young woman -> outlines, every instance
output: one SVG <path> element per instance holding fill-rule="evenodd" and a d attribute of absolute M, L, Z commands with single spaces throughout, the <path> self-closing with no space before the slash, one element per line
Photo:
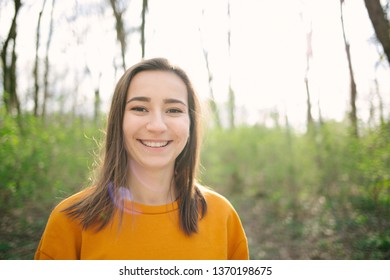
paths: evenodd
<path fill-rule="evenodd" d="M 165 59 L 159 58 L 141 61 L 126 71 L 117 84 L 108 117 L 103 158 L 98 177 L 93 187 L 88 188 L 62 201 L 51 214 L 35 255 L 35 259 L 164 259 L 168 260 L 181 259 L 248 259 L 248 244 L 240 219 L 230 203 L 224 197 L 198 184 L 195 179 L 200 147 L 199 130 L 199 103 L 191 83 L 185 72 Z"/>

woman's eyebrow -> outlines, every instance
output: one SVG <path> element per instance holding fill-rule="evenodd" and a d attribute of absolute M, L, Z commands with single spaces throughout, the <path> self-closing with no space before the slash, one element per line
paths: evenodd
<path fill-rule="evenodd" d="M 128 100 L 126 103 L 127 104 L 133 101 L 149 102 L 151 101 L 151 98 L 147 97 L 139 96 L 138 97 L 134 97 Z"/>
<path fill-rule="evenodd" d="M 147 102 L 151 102 L 151 98 L 150 97 L 138 96 L 136 97 L 134 97 L 128 100 L 126 103 L 127 104 L 134 101 Z M 172 98 L 166 98 L 168 99 L 163 99 L 163 102 L 166 104 L 174 104 L 176 103 L 181 104 L 185 106 L 187 106 L 187 104 L 183 101 L 178 99 Z"/>
<path fill-rule="evenodd" d="M 178 103 L 183 105 L 187 107 L 187 104 L 181 100 L 172 98 L 167 98 L 169 99 L 165 99 L 163 100 L 165 104 L 171 104 Z"/>

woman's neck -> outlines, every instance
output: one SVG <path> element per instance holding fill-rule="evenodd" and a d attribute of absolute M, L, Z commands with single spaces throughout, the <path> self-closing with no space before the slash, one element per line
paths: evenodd
<path fill-rule="evenodd" d="M 162 205 L 170 203 L 174 201 L 176 197 L 175 193 L 174 180 L 174 168 L 158 169 L 149 170 L 140 166 L 134 162 L 130 162 L 129 179 L 129 187 L 131 192 L 131 196 L 133 201 L 147 205 Z"/>

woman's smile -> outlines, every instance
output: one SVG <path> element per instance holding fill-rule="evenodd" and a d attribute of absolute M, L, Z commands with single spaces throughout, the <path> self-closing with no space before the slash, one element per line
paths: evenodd
<path fill-rule="evenodd" d="M 162 148 L 167 146 L 173 141 L 169 140 L 167 141 L 161 140 L 144 140 L 138 139 L 139 142 L 143 145 L 150 148 Z"/>

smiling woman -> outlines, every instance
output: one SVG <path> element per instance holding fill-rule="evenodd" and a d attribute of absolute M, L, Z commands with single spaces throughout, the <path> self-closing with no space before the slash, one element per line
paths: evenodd
<path fill-rule="evenodd" d="M 248 242 L 239 217 L 228 200 L 215 192 L 196 183 L 196 172 L 198 167 L 200 146 L 199 131 L 199 102 L 187 74 L 180 68 L 163 59 L 143 60 L 126 71 L 117 84 L 112 101 L 106 129 L 105 152 L 95 185 L 82 191 L 63 201 L 53 210 L 35 255 L 35 259 L 249 259 Z"/>
<path fill-rule="evenodd" d="M 138 74 L 133 78 L 127 93 L 127 101 L 123 124 L 123 131 L 132 174 L 138 174 L 142 172 L 142 176 L 130 176 L 129 185 L 135 201 L 147 204 L 164 204 L 176 200 L 175 187 L 171 191 L 175 161 L 187 144 L 189 137 L 190 118 L 187 109 L 187 91 L 185 83 L 174 73 L 162 71 L 146 71 Z M 145 184 L 145 179 L 150 179 L 151 182 Z M 145 178 L 141 183 L 138 178 Z M 167 196 L 162 196 L 163 192 Z"/>

